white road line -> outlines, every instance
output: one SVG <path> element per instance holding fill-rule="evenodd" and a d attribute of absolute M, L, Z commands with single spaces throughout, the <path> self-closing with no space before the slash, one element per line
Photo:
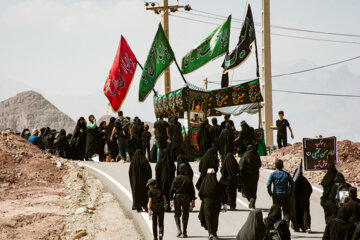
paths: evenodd
<path fill-rule="evenodd" d="M 242 200 L 238 198 L 236 200 L 242 205 L 246 208 L 249 209 L 248 204 Z M 198 177 L 199 179 L 200 175 L 194 173 L 194 175 L 197 179 Z"/>
<path fill-rule="evenodd" d="M 77 163 L 80 165 L 85 166 L 92 169 L 92 170 L 96 171 L 105 177 L 122 191 L 129 199 L 132 203 L 132 195 L 127 189 L 111 176 L 104 172 L 96 168 L 85 163 Z M 151 233 L 152 231 L 152 223 L 150 219 L 148 214 L 144 212 L 142 212 L 140 213 L 144 220 L 150 231 Z"/>
<path fill-rule="evenodd" d="M 312 188 L 321 193 L 323 193 L 323 190 L 313 185 L 312 184 Z M 274 170 L 266 169 L 267 168 L 262 168 L 260 169 L 266 171 L 270 173 L 274 172 Z"/>

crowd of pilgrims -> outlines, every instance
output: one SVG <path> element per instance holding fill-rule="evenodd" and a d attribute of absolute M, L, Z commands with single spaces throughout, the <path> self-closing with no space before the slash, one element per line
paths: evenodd
<path fill-rule="evenodd" d="M 289 226 L 296 231 L 311 232 L 310 200 L 312 186 L 302 173 L 301 165 L 292 176 L 283 169 L 283 163 L 280 159 L 275 162 L 276 171 L 270 175 L 267 186 L 269 195 L 273 198 L 273 203 L 265 219 L 261 210 L 255 208 L 261 163 L 257 150 L 257 142 L 254 130 L 245 121 L 241 121 L 241 131 L 237 132 L 230 116 L 226 116 L 223 122 L 219 125 L 216 118 L 211 119 L 211 126 L 206 118 L 201 125 L 197 137 L 200 151 L 196 152 L 190 144 L 180 122 L 175 115 L 169 118 L 166 122 L 163 115 L 154 123 L 155 142 L 150 151 L 150 141 L 152 137 L 148 126 L 137 117 L 132 120 L 120 111 L 117 118 L 112 117 L 108 124 L 104 121 L 97 125 L 95 117 L 91 114 L 87 122 L 82 116 L 78 121 L 72 134 L 66 134 L 64 128 L 58 132 L 47 127 L 31 132 L 26 128 L 21 135 L 41 149 L 66 158 L 77 160 L 90 160 L 95 154 L 99 155 L 99 161 L 105 161 L 107 155 L 113 161 L 130 161 L 129 173 L 133 202 L 132 210 L 147 211 L 152 218 L 154 239 L 163 239 L 164 229 L 164 214 L 174 208 L 174 217 L 177 228 L 177 237 L 188 237 L 187 230 L 189 213 L 195 207 L 196 187 L 201 204 L 198 216 L 201 226 L 208 231 L 209 239 L 216 239 L 220 212 L 236 209 L 237 191 L 249 200 L 250 212 L 246 221 L 237 234 L 237 240 L 291 239 Z M 334 240 L 346 239 L 353 240 L 360 240 L 360 201 L 357 197 L 357 189 L 346 183 L 344 176 L 338 172 L 334 165 L 329 165 L 327 172 L 322 181 L 323 193 L 321 200 L 326 222 L 323 239 Z M 189 162 L 194 161 L 195 156 L 200 158 L 198 169 L 200 173 L 198 180 L 194 181 L 194 173 Z M 149 162 L 156 162 L 154 177 Z M 340 199 L 340 192 L 347 192 L 348 198 Z M 237 151 L 241 160 L 238 162 L 234 156 Z M 219 171 L 221 176 L 219 180 L 216 175 Z"/>

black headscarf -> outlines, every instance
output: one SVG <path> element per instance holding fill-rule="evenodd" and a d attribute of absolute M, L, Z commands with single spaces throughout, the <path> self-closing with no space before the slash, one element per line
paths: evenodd
<path fill-rule="evenodd" d="M 116 120 L 115 117 L 111 117 L 109 123 L 106 127 L 106 136 L 108 141 L 110 140 L 114 126 L 115 120 Z"/>
<path fill-rule="evenodd" d="M 200 126 L 199 133 L 198 131 L 197 137 L 197 141 L 199 145 L 200 156 L 203 156 L 206 152 L 211 146 L 211 138 L 209 128 L 209 123 L 208 119 L 205 119 L 203 123 Z"/>
<path fill-rule="evenodd" d="M 265 225 L 263 221 L 263 215 L 261 211 L 262 210 L 257 209 L 250 212 L 246 221 L 240 230 L 237 235 L 237 240 L 262 240 L 264 237 L 266 233 L 266 229 Z"/>
<path fill-rule="evenodd" d="M 146 186 L 147 181 L 152 177 L 152 171 L 149 163 L 143 154 L 142 150 L 138 149 L 135 153 L 130 164 L 129 171 L 129 176 L 132 193 L 133 199 L 133 208 L 136 209 L 143 207 L 145 208 L 148 201 Z"/>
<path fill-rule="evenodd" d="M 185 175 L 189 177 L 192 181 L 193 177 L 194 174 L 190 164 L 189 163 L 188 159 L 183 155 L 181 154 L 177 156 L 177 175 L 179 175 L 179 167 L 181 163 L 184 163 L 186 166 L 186 171 Z"/>
<path fill-rule="evenodd" d="M 333 185 L 334 185 L 334 181 L 337 173 L 338 173 L 337 169 L 334 167 L 336 166 L 332 164 L 328 166 L 328 168 L 327 172 L 323 178 L 321 182 L 321 184 L 323 188 L 323 194 L 322 198 L 325 199 L 326 199 L 330 197 L 331 190 Z"/>
<path fill-rule="evenodd" d="M 247 172 L 252 173 L 256 171 L 258 171 L 261 166 L 261 159 L 259 155 L 255 146 L 253 145 L 249 145 L 247 148 L 247 150 L 243 155 L 241 158 L 240 163 L 240 172 L 246 171 Z"/>
<path fill-rule="evenodd" d="M 270 229 L 271 229 L 276 222 L 282 218 L 281 207 L 277 204 L 273 204 L 271 207 L 267 217 L 264 220 L 264 222 L 267 228 Z"/>
<path fill-rule="evenodd" d="M 178 118 L 177 116 L 173 116 L 171 119 L 171 124 L 169 129 L 171 138 L 171 147 L 173 148 L 177 148 L 181 146 L 183 142 L 182 127 L 180 123 L 178 122 Z"/>

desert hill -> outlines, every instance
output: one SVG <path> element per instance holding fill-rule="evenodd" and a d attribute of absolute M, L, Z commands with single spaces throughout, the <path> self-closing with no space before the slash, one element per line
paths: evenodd
<path fill-rule="evenodd" d="M 59 130 L 63 128 L 68 132 L 72 132 L 75 126 L 75 123 L 69 116 L 62 112 L 40 94 L 34 91 L 26 91 L 19 93 L 15 96 L 0 102 L 0 130 L 9 129 L 20 132 L 25 128 L 29 128 L 31 130 L 35 128 L 50 127 L 50 128 Z"/>

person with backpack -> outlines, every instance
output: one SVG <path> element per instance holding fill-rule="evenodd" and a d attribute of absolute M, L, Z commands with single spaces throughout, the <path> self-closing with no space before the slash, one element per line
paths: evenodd
<path fill-rule="evenodd" d="M 110 140 L 112 141 L 113 138 L 115 133 L 117 133 L 118 141 L 119 155 L 122 159 L 122 160 L 130 162 L 130 153 L 129 142 L 132 138 L 132 136 L 130 122 L 127 118 L 123 116 L 123 112 L 119 110 L 118 115 L 118 119 L 116 120 Z"/>
<path fill-rule="evenodd" d="M 356 225 L 360 225 L 360 199 L 357 198 L 357 188 L 353 187 L 352 186 L 349 190 L 349 198 L 345 200 L 344 207 L 348 209 L 348 210 L 352 212 L 352 215 L 350 221 Z"/>
<path fill-rule="evenodd" d="M 335 178 L 334 180 L 334 184 L 332 187 L 330 195 L 330 200 L 333 201 L 334 207 L 332 218 L 337 216 L 337 212 L 341 206 L 342 207 L 344 205 L 346 197 L 350 196 L 349 195 L 349 191 L 351 186 L 350 184 L 346 182 L 344 175 L 341 173 L 337 173 Z"/>
<path fill-rule="evenodd" d="M 171 198 L 175 209 L 175 213 L 174 215 L 175 221 L 177 228 L 177 237 L 183 236 L 183 238 L 188 238 L 187 232 L 187 228 L 189 216 L 190 206 L 191 204 L 191 208 L 195 208 L 195 190 L 194 185 L 191 179 L 186 175 L 187 167 L 185 163 L 180 163 L 179 170 L 180 174 L 173 180 L 170 192 L 170 200 Z M 180 218 L 182 214 L 182 218 L 183 232 L 181 229 Z"/>
<path fill-rule="evenodd" d="M 264 220 L 264 221 L 266 228 L 266 232 L 264 240 L 290 240 L 291 236 L 287 222 L 284 220 L 282 220 L 281 208 L 280 205 L 274 204 L 270 209 L 268 215 Z"/>
<path fill-rule="evenodd" d="M 154 240 L 158 240 L 158 223 L 159 225 L 159 240 L 163 240 L 164 230 L 164 210 L 166 201 L 166 197 L 158 187 L 155 179 L 149 179 L 146 185 L 149 189 L 148 194 L 149 199 L 148 200 L 148 213 L 151 218 L 152 216 L 152 220 L 153 234 Z"/>
<path fill-rule="evenodd" d="M 273 200 L 273 204 L 278 204 L 282 209 L 285 221 L 289 224 L 290 220 L 289 211 L 290 213 L 290 197 L 293 191 L 294 187 L 294 182 L 290 174 L 283 170 L 284 165 L 282 160 L 278 159 L 275 162 L 276 170 L 270 174 L 267 184 L 267 189 L 269 194 Z M 271 188 L 274 184 L 273 191 Z"/>

